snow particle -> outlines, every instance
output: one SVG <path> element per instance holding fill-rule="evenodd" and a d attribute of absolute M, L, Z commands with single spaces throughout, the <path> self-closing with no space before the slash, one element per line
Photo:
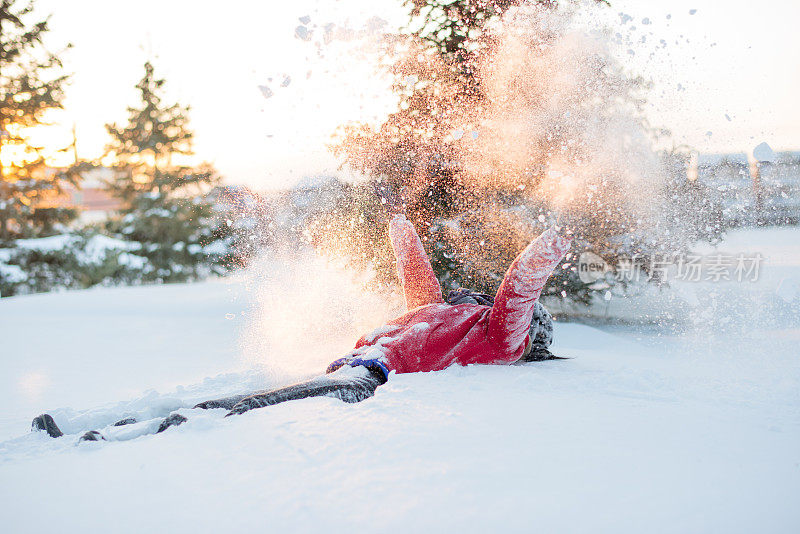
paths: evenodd
<path fill-rule="evenodd" d="M 753 149 L 753 156 L 757 161 L 762 162 L 773 162 L 776 160 L 776 156 L 774 152 L 770 146 L 766 142 L 762 142 Z"/>
<path fill-rule="evenodd" d="M 697 11 L 697 9 L 690 9 L 689 12 L 690 15 L 694 15 Z"/>
<path fill-rule="evenodd" d="M 259 89 L 262 93 L 265 98 L 269 98 L 273 96 L 274 94 L 273 92 L 268 86 L 264 85 L 259 85 L 258 87 Z"/>

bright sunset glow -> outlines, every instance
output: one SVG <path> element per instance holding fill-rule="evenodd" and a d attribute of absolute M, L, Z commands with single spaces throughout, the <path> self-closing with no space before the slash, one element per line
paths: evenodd
<path fill-rule="evenodd" d="M 126 16 L 126 22 L 99 27 L 81 14 L 104 5 L 96 0 L 80 2 L 81 9 L 67 9 L 63 2 L 41 1 L 43 11 L 53 11 L 53 37 L 76 45 L 64 58 L 67 68 L 74 71 L 58 140 L 70 143 L 72 122 L 77 125 L 80 157 L 99 157 L 107 140 L 103 123 L 124 118 L 124 104 L 138 73 L 136 67 L 155 49 L 159 69 L 169 80 L 169 94 L 192 105 L 192 124 L 197 129 L 196 148 L 199 159 L 213 161 L 229 182 L 244 182 L 263 189 L 288 185 L 308 174 L 336 171 L 338 164 L 324 148 L 336 126 L 349 120 L 378 118 L 394 105 L 392 96 L 370 65 L 370 43 L 360 50 L 350 41 L 314 44 L 297 38 L 294 33 L 299 17 L 309 15 L 318 32 L 329 22 L 363 32 L 375 16 L 386 21 L 383 31 L 391 31 L 407 22 L 399 1 L 344 0 L 333 3 L 309 0 L 271 6 L 248 4 L 247 15 L 195 9 L 195 2 L 145 2 Z M 797 41 L 792 24 L 800 17 L 800 3 L 775 1 L 761 3 L 756 11 L 745 1 L 720 2 L 680 0 L 669 2 L 623 0 L 600 12 L 605 23 L 621 36 L 615 52 L 629 67 L 656 81 L 646 108 L 652 124 L 672 128 L 676 143 L 689 143 L 702 152 L 751 150 L 758 142 L 767 141 L 776 149 L 793 149 L 800 143 L 800 113 L 793 96 L 800 83 L 800 47 L 781 44 Z M 179 39 L 173 39 L 175 29 L 167 22 L 192 11 L 192 23 Z M 207 34 L 235 37 L 236 47 L 220 49 Z M 265 99 L 258 86 L 271 86 L 275 95 Z M 623 26 L 619 12 L 632 17 Z M 750 68 L 759 70 L 758 77 L 746 74 Z M 280 87 L 285 75 L 291 79 L 288 86 Z M 160 18 L 144 14 L 159 11 Z"/>

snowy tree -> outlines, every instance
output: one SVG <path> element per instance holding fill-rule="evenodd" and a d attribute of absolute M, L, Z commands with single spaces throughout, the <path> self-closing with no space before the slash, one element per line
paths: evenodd
<path fill-rule="evenodd" d="M 372 187 L 366 186 L 353 203 L 355 211 L 339 207 L 318 228 L 359 228 L 352 222 L 374 217 L 359 210 L 385 211 L 403 209 L 419 230 L 435 270 L 446 290 L 461 285 L 494 293 L 509 263 L 533 237 L 558 220 L 577 236 L 572 251 L 551 278 L 543 295 L 589 303 L 595 290 L 607 290 L 608 284 L 585 284 L 577 274 L 577 259 L 583 250 L 600 254 L 612 267 L 626 257 L 677 252 L 700 233 L 694 221 L 682 216 L 693 192 L 670 186 L 672 178 L 653 142 L 668 133 L 649 126 L 643 112 L 649 83 L 630 73 L 610 51 L 607 34 L 578 27 L 576 13 L 592 5 L 572 1 L 407 0 L 412 17 L 406 33 L 387 39 L 386 62 L 390 67 L 400 106 L 378 126 L 358 123 L 341 126 L 334 150 L 351 166 L 372 178 Z M 352 241 L 356 256 L 377 265 L 380 272 L 391 273 L 391 252 L 373 228 L 361 230 L 365 238 L 337 234 L 334 239 Z M 323 247 L 330 238 L 328 230 L 312 234 Z M 380 193 L 371 197 L 370 187 Z"/>
<path fill-rule="evenodd" d="M 210 165 L 191 166 L 186 163 L 193 154 L 192 143 L 193 134 L 188 127 L 188 107 L 163 102 L 164 80 L 156 77 L 151 62 L 144 64 L 145 74 L 136 86 L 140 96 L 139 105 L 128 108 L 128 122 L 123 125 L 110 124 L 106 126 L 112 140 L 107 149 L 107 156 L 113 158 L 114 178 L 107 183 L 108 190 L 124 204 L 119 216 L 110 223 L 110 229 L 125 239 L 142 243 L 141 254 L 150 260 L 153 269 L 143 279 L 155 281 L 179 281 L 199 278 L 210 272 L 221 272 L 225 269 L 214 263 L 226 252 L 206 248 L 221 236 L 214 228 L 215 220 L 211 203 L 204 196 L 219 181 L 219 177 Z"/>
<path fill-rule="evenodd" d="M 58 223 L 65 223 L 75 217 L 76 211 L 47 205 L 51 200 L 60 194 L 67 183 L 77 184 L 79 173 L 55 171 L 46 165 L 42 147 L 32 144 L 25 130 L 45 124 L 45 117 L 48 112 L 61 108 L 64 96 L 63 88 L 68 78 L 63 72 L 61 62 L 57 55 L 48 51 L 42 42 L 48 30 L 48 19 L 35 16 L 33 1 L 2 0 L 0 4 L 0 242 L 22 237 L 37 237 L 51 232 Z"/>

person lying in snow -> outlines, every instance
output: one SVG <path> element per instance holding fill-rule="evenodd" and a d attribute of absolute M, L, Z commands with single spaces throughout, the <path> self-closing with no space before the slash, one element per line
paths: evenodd
<path fill-rule="evenodd" d="M 334 396 L 346 402 L 358 402 L 373 395 L 377 387 L 385 383 L 392 371 L 399 373 L 438 371 L 455 364 L 512 364 L 519 361 L 538 361 L 557 358 L 548 351 L 553 335 L 552 317 L 538 300 L 548 278 L 569 249 L 571 241 L 553 228 L 547 230 L 525 248 L 510 266 L 495 297 L 463 289 L 451 291 L 446 301 L 414 226 L 402 215 L 396 215 L 389 224 L 389 235 L 397 260 L 398 273 L 405 295 L 407 312 L 358 340 L 352 351 L 329 365 L 325 375 L 287 387 L 203 402 L 194 407 L 203 409 L 224 408 L 232 415 L 290 400 L 318 396 Z M 51 436 L 61 435 L 51 416 L 44 414 L 33 420 L 34 429 L 47 431 Z M 182 423 L 187 419 L 176 412 L 163 421 L 157 432 Z M 98 431 L 90 431 L 81 438 L 87 440 L 104 439 Z M 128 424 L 136 420 L 126 419 L 116 424 Z"/>
<path fill-rule="evenodd" d="M 387 381 L 391 372 L 402 373 L 437 371 L 455 364 L 510 364 L 520 361 L 538 361 L 557 358 L 547 350 L 552 342 L 552 318 L 538 300 L 545 283 L 570 246 L 570 239 L 559 234 L 555 228 L 548 229 L 526 247 L 509 268 L 495 298 L 463 289 L 451 291 L 445 302 L 440 286 L 414 227 L 403 215 L 396 215 L 389 224 L 389 235 L 396 256 L 398 273 L 405 295 L 407 312 L 359 339 L 352 351 L 329 365 L 326 375 L 300 384 L 247 396 L 234 397 L 201 403 L 200 408 L 223 407 L 235 414 L 293 399 L 324 395 L 335 396 L 347 402 L 358 402 L 372 395 L 377 387 Z"/>

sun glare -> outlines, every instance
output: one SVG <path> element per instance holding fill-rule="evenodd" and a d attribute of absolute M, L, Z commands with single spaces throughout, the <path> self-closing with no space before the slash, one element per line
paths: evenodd
<path fill-rule="evenodd" d="M 8 125 L 4 136 L 25 139 L 25 144 L 20 144 L 4 142 L 0 148 L 0 163 L 3 167 L 22 166 L 34 162 L 40 158 L 44 158 L 46 164 L 51 167 L 64 167 L 74 162 L 75 157 L 72 148 L 71 132 L 63 126 L 54 124 L 45 125 L 27 128 L 21 128 L 16 125 Z"/>

